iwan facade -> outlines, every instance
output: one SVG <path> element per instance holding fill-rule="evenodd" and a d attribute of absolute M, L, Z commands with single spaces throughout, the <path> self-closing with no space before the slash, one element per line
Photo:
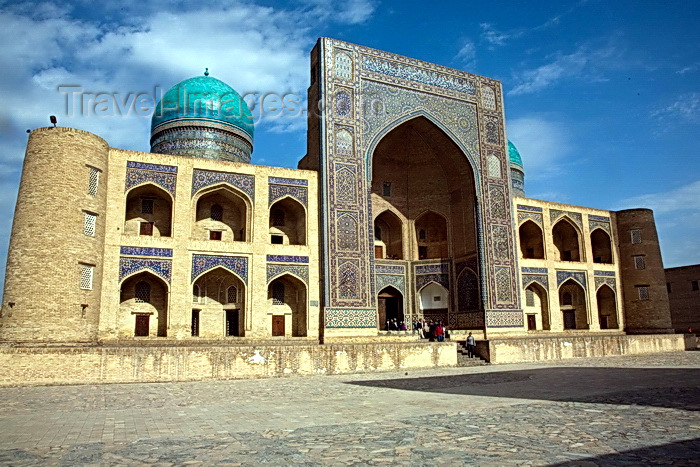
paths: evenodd
<path fill-rule="evenodd" d="M 296 170 L 250 165 L 255 136 L 250 112 L 236 91 L 215 78 L 204 76 L 188 79 L 169 90 L 153 118 L 150 154 L 112 148 L 98 136 L 70 128 L 38 128 L 30 134 L 12 231 L 0 323 L 1 341 L 97 342 L 172 339 L 180 341 L 219 340 L 235 343 L 282 338 L 309 343 L 374 342 L 389 338 L 386 321 L 441 320 L 452 330 L 472 331 L 480 338 L 531 335 L 665 333 L 672 329 L 662 263 L 652 213 L 645 209 L 612 212 L 525 198 L 522 160 L 505 135 L 502 85 L 496 80 L 323 37 L 311 53 L 310 110 L 308 130 L 308 151 Z"/>

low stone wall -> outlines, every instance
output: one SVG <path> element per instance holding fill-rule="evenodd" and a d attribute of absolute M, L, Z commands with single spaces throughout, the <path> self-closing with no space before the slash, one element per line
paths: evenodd
<path fill-rule="evenodd" d="M 0 347 L 0 386 L 142 382 L 155 382 L 283 376 L 294 374 L 333 374 L 384 371 L 396 369 L 425 368 L 457 365 L 456 342 L 440 343 L 397 343 L 306 345 L 278 345 L 144 346 L 60 346 L 50 347 L 10 346 Z"/>
<path fill-rule="evenodd" d="M 497 339 L 479 342 L 477 346 L 477 353 L 491 363 L 510 363 L 573 358 L 655 353 L 686 350 L 686 340 L 684 336 L 679 334 L 655 334 L 653 335 L 605 335 L 537 337 Z"/>

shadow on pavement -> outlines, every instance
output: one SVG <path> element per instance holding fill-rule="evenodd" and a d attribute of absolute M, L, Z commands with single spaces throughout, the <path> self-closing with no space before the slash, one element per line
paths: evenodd
<path fill-rule="evenodd" d="M 557 367 L 527 370 L 501 371 L 458 375 L 385 379 L 347 382 L 348 384 L 414 391 L 481 396 L 576 402 L 639 405 L 680 409 L 700 412 L 700 369 L 664 368 L 613 368 Z"/>
<path fill-rule="evenodd" d="M 700 438 L 696 438 L 688 440 L 670 443 L 657 446 L 653 446 L 611 454 L 600 456 L 583 458 L 554 464 L 550 464 L 550 467 L 565 467 L 598 465 L 613 466 L 619 465 L 628 466 L 653 465 L 668 465 L 681 466 L 700 465 L 700 459 L 697 458 L 700 451 Z"/>

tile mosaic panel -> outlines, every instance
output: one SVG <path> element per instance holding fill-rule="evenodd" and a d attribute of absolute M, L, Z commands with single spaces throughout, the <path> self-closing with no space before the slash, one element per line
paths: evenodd
<path fill-rule="evenodd" d="M 498 302 L 505 303 L 509 303 L 513 301 L 511 278 L 511 272 L 510 268 L 504 267 L 497 267 L 495 275 L 496 285 L 496 298 Z"/>
<path fill-rule="evenodd" d="M 155 164 L 133 161 L 127 161 L 127 168 L 146 170 L 153 171 L 171 173 L 178 173 L 178 167 L 174 166 Z"/>
<path fill-rule="evenodd" d="M 336 92 L 334 100 L 334 106 L 335 116 L 342 118 L 352 118 L 353 114 L 353 104 L 352 91 L 350 90 L 343 89 Z"/>
<path fill-rule="evenodd" d="M 605 216 L 589 215 L 588 216 L 589 220 L 601 222 L 610 222 L 610 217 Z"/>
<path fill-rule="evenodd" d="M 119 265 L 119 280 L 120 282 L 125 278 L 135 273 L 142 271 L 150 271 L 159 277 L 166 281 L 167 285 L 171 283 L 172 266 L 172 260 L 168 259 L 155 259 L 133 258 L 125 258 L 121 257 Z"/>
<path fill-rule="evenodd" d="M 343 157 L 352 157 L 354 154 L 353 146 L 354 147 L 353 141 L 353 137 L 350 131 L 344 128 L 342 128 L 337 130 L 335 135 L 336 149 L 336 155 Z"/>
<path fill-rule="evenodd" d="M 479 282 L 475 273 L 468 269 L 464 269 L 457 279 L 457 291 L 458 311 L 464 311 L 477 310 L 481 308 L 479 289 Z"/>
<path fill-rule="evenodd" d="M 450 262 L 442 262 L 435 264 L 427 264 L 415 265 L 414 271 L 416 275 L 424 274 L 437 273 L 442 273 L 449 274 L 450 270 Z"/>
<path fill-rule="evenodd" d="M 449 281 L 449 274 L 442 274 L 434 273 L 432 274 L 424 274 L 415 276 L 416 287 L 415 291 L 420 291 L 425 285 L 431 282 L 436 282 L 444 287 L 449 290 L 450 286 Z"/>
<path fill-rule="evenodd" d="M 496 99 L 494 90 L 491 86 L 483 85 L 481 88 L 481 93 L 482 105 L 486 108 L 492 110 L 496 110 Z"/>
<path fill-rule="evenodd" d="M 278 255 L 272 255 L 268 254 L 265 259 L 269 262 L 294 263 L 301 263 L 299 264 L 309 263 L 309 257 L 307 256 Z"/>
<path fill-rule="evenodd" d="M 467 79 L 449 75 L 409 65 L 381 59 L 376 57 L 362 56 L 361 65 L 364 70 L 413 81 L 469 94 L 475 95 L 475 86 L 473 81 Z"/>
<path fill-rule="evenodd" d="M 616 291 L 616 279 L 612 277 L 594 277 L 595 287 L 596 292 L 603 284 L 609 285 L 608 286 L 614 291 Z"/>
<path fill-rule="evenodd" d="M 578 225 L 581 230 L 583 229 L 582 214 L 577 212 L 556 210 L 554 209 L 550 209 L 550 222 L 553 227 L 555 223 L 560 217 L 567 216 Z"/>
<path fill-rule="evenodd" d="M 492 239 L 493 254 L 494 258 L 501 260 L 507 260 L 511 257 L 510 252 L 508 238 L 509 236 L 508 227 L 500 225 L 492 226 Z"/>
<path fill-rule="evenodd" d="M 303 206 L 308 206 L 307 196 L 307 188 L 305 187 L 284 185 L 269 184 L 268 204 L 271 205 L 278 200 L 286 196 L 288 196 L 300 202 Z"/>
<path fill-rule="evenodd" d="M 543 217 L 541 213 L 518 211 L 518 223 L 519 225 L 523 223 L 528 220 L 531 220 L 537 224 L 541 229 L 543 226 Z"/>
<path fill-rule="evenodd" d="M 249 196 L 251 200 L 254 200 L 255 182 L 255 178 L 253 175 L 241 174 L 194 169 L 193 174 L 192 188 L 191 195 L 194 196 L 196 192 L 205 187 L 221 183 L 226 183 L 241 190 Z"/>
<path fill-rule="evenodd" d="M 177 176 L 177 167 L 175 171 L 167 170 L 170 166 L 164 166 L 152 164 L 137 163 L 132 161 L 128 161 L 127 165 L 125 183 L 125 192 L 137 186 L 147 183 L 152 183 L 162 188 L 175 197 Z M 154 169 L 165 169 L 162 171 L 158 171 Z M 152 167 L 147 169 L 140 167 Z"/>
<path fill-rule="evenodd" d="M 352 70 L 353 62 L 348 52 L 344 51 L 336 51 L 334 55 L 334 71 L 336 76 L 340 78 L 348 79 L 352 79 Z"/>
<path fill-rule="evenodd" d="M 517 207 L 518 210 L 535 212 L 542 213 L 543 211 L 544 210 L 540 207 L 530 206 L 518 204 Z"/>
<path fill-rule="evenodd" d="M 522 311 L 516 310 L 511 311 L 509 310 L 488 310 L 486 313 L 486 326 L 491 328 L 508 327 L 524 327 L 524 322 Z"/>
<path fill-rule="evenodd" d="M 350 171 L 347 167 L 341 167 L 336 169 L 335 186 L 335 198 L 338 203 L 342 203 L 353 204 L 357 203 L 357 180 L 355 174 Z"/>
<path fill-rule="evenodd" d="M 309 268 L 307 265 L 289 264 L 267 264 L 267 284 L 269 285 L 272 280 L 284 274 L 289 273 L 301 279 L 304 283 L 308 285 L 309 275 Z"/>
<path fill-rule="evenodd" d="M 351 213 L 345 212 L 338 212 L 337 229 L 336 228 L 337 236 L 337 246 L 338 250 L 351 251 L 355 251 L 359 249 L 358 238 L 358 227 L 357 222 Z"/>
<path fill-rule="evenodd" d="M 135 247 L 137 246 L 120 246 L 120 254 L 123 255 L 144 256 L 165 257 L 173 257 L 173 250 L 169 248 Z"/>
<path fill-rule="evenodd" d="M 308 186 L 308 180 L 302 179 L 288 178 L 268 176 L 268 183 L 272 184 L 289 185 L 300 186 L 304 187 Z"/>
<path fill-rule="evenodd" d="M 248 258 L 244 257 L 205 255 L 199 255 L 195 254 L 192 258 L 192 264 L 191 281 L 193 282 L 202 274 L 216 267 L 220 266 L 234 273 L 247 285 L 248 283 Z"/>
<path fill-rule="evenodd" d="M 378 317 L 376 309 L 346 308 L 324 308 L 324 319 L 326 328 L 377 328 L 377 322 Z"/>
<path fill-rule="evenodd" d="M 548 274 L 548 270 L 549 269 L 545 268 L 524 267 L 520 269 L 522 273 L 539 274 Z"/>
<path fill-rule="evenodd" d="M 342 299 L 355 299 L 359 297 L 358 282 L 359 269 L 357 260 L 348 259 L 348 260 L 339 261 L 338 274 L 337 282 L 339 285 L 338 297 Z"/>
<path fill-rule="evenodd" d="M 595 270 L 594 272 L 594 276 L 600 276 L 615 277 L 616 275 L 615 271 L 601 271 Z"/>
<path fill-rule="evenodd" d="M 557 271 L 557 287 L 560 287 L 562 283 L 569 279 L 572 279 L 576 281 L 585 289 L 587 289 L 586 282 L 586 273 L 583 271 Z"/>
<path fill-rule="evenodd" d="M 395 288 L 405 295 L 405 277 L 402 275 L 379 274 L 375 275 L 376 289 L 379 292 L 387 286 L 391 286 Z"/>
<path fill-rule="evenodd" d="M 525 288 L 532 283 L 535 282 L 541 285 L 547 292 L 549 288 L 548 283 L 548 276 L 539 274 L 522 274 L 522 287 Z"/>
<path fill-rule="evenodd" d="M 491 210 L 491 218 L 500 220 L 506 217 L 506 207 L 505 190 L 502 186 L 496 185 L 489 185 L 489 199 Z"/>
<path fill-rule="evenodd" d="M 609 234 L 607 235 L 612 235 L 612 232 L 611 227 L 609 222 L 606 222 L 595 220 L 590 219 L 591 216 L 589 216 L 589 229 L 591 233 L 592 233 L 594 229 L 599 228 L 603 230 Z"/>
<path fill-rule="evenodd" d="M 406 269 L 404 265 L 387 264 L 377 263 L 375 266 L 375 274 L 397 274 L 404 275 Z"/>

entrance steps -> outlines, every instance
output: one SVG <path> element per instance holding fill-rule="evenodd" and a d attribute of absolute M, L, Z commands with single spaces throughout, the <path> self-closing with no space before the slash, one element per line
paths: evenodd
<path fill-rule="evenodd" d="M 486 365 L 489 363 L 477 356 L 469 357 L 466 345 L 466 341 L 457 341 L 457 366 L 464 367 Z"/>

